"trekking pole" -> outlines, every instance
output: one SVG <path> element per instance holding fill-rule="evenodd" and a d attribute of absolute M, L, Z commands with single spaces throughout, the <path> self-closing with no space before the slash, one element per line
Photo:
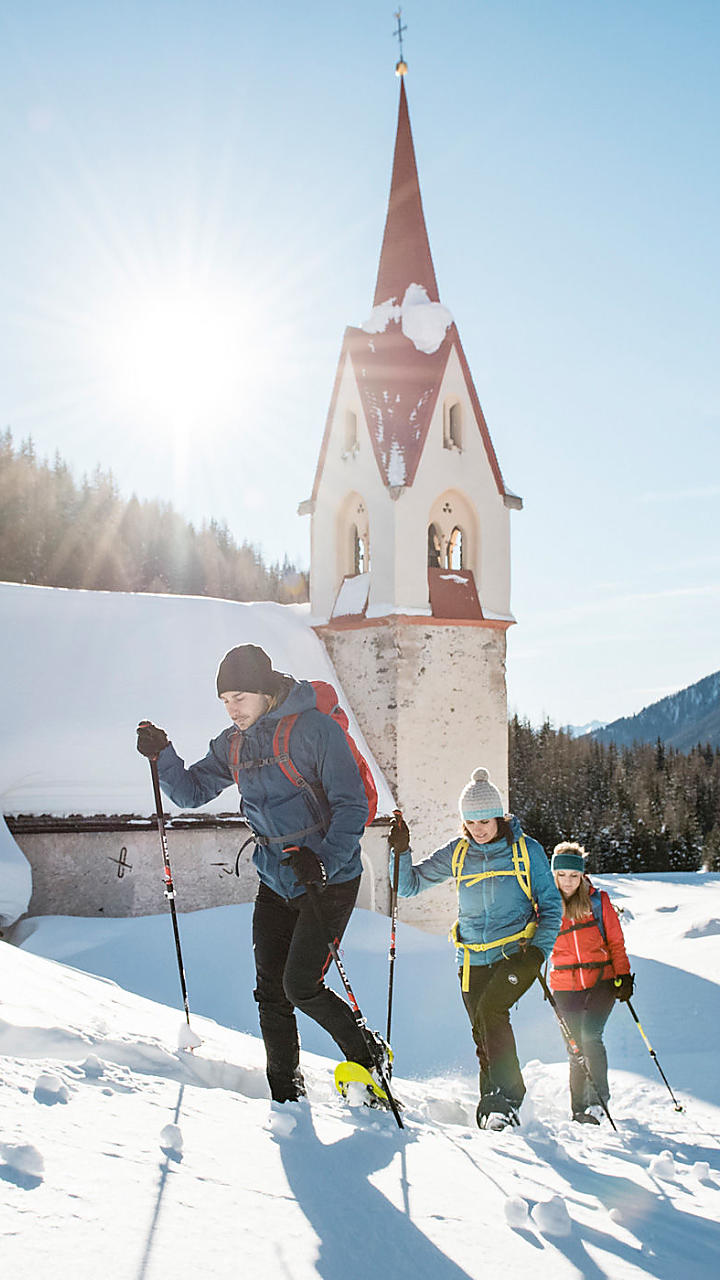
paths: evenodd
<path fill-rule="evenodd" d="M 169 859 L 157 765 L 157 757 L 149 757 L 155 802 L 157 822 L 161 845 L 163 862 L 165 885 L 165 895 L 169 902 L 175 941 L 181 988 L 187 1024 L 190 1025 L 189 1005 L 175 902 L 175 893 Z"/>
<path fill-rule="evenodd" d="M 617 1128 L 608 1109 L 606 1102 L 601 1098 L 594 1079 L 586 1060 L 574 1038 L 567 1022 L 561 1013 L 541 970 L 538 977 L 546 998 L 553 1008 L 567 1046 L 580 1066 L 593 1089 L 604 1112 L 613 1130 L 617 1132 Z"/>
<path fill-rule="evenodd" d="M 331 956 L 336 966 L 346 993 L 355 1022 L 365 1041 L 368 1050 L 377 1070 L 391 1109 L 399 1128 L 403 1129 L 404 1125 L 396 1102 L 392 1094 L 382 1060 L 381 1052 L 373 1036 L 368 1029 L 366 1020 L 362 1014 L 350 984 L 336 945 L 330 938 L 327 944 Z M 319 892 L 315 884 L 306 884 L 306 891 L 321 930 L 325 933 L 326 927 L 321 908 Z M 298 845 L 284 847 L 283 853 L 288 854 L 298 850 Z"/>
<path fill-rule="evenodd" d="M 625 1001 L 625 1002 L 635 1022 L 653 1060 L 671 1096 L 674 1106 L 675 1112 L 682 1112 L 686 1109 L 676 1098 L 658 1060 L 657 1055 L 650 1042 L 642 1026 L 635 1010 L 630 1000 Z"/>
<path fill-rule="evenodd" d="M 399 855 L 394 854 L 393 874 L 391 888 L 391 928 L 389 958 L 388 1001 L 386 1039 L 389 1045 L 391 1036 L 391 1026 L 394 983 L 394 972 L 396 953 L 396 936 L 398 913 L 398 901 L 399 867 L 400 860 Z M 402 818 L 402 812 L 397 808 L 394 812 L 395 818 Z"/>

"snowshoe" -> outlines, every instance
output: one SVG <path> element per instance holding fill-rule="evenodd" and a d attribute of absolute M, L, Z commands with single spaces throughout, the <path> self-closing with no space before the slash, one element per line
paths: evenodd
<path fill-rule="evenodd" d="M 378 1073 L 354 1062 L 346 1061 L 338 1064 L 335 1069 L 334 1075 L 336 1087 L 342 1096 L 352 1103 L 378 1108 L 389 1109 L 390 1105 L 387 1094 L 382 1086 Z"/>
<path fill-rule="evenodd" d="M 507 1128 L 518 1127 L 520 1123 L 518 1111 L 506 1097 L 498 1092 L 494 1092 L 481 1098 L 476 1111 L 476 1119 L 479 1128 L 494 1131 L 501 1131 Z"/>

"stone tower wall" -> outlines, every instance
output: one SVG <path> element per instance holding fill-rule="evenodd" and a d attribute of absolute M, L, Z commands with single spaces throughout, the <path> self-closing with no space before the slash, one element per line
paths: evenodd
<path fill-rule="evenodd" d="M 368 743 L 383 770 L 410 827 L 414 861 L 418 861 L 452 838 L 458 830 L 458 795 L 475 767 L 484 764 L 507 803 L 507 711 L 505 673 L 506 636 L 504 628 L 487 625 L 466 625 L 386 619 L 372 625 L 343 628 L 322 627 L 318 630 L 345 690 L 351 690 L 353 709 Z M 437 933 L 449 928 L 456 916 L 455 887 L 450 883 L 400 903 L 400 918 Z"/>

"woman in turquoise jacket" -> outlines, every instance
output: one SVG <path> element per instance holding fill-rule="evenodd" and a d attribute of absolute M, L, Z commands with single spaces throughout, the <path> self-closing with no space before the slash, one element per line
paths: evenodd
<path fill-rule="evenodd" d="M 545 851 L 537 841 L 524 835 L 516 818 L 505 817 L 501 797 L 485 768 L 477 768 L 460 796 L 461 833 L 420 863 L 413 865 L 408 828 L 401 818 L 394 821 L 388 837 L 393 856 L 399 856 L 399 894 L 408 898 L 453 877 L 458 887 L 458 919 L 450 935 L 457 948 L 462 997 L 470 1019 L 480 1067 L 480 1098 L 476 1119 L 481 1128 L 499 1129 L 520 1123 L 518 1114 L 525 1092 L 509 1015 L 510 1008 L 531 986 L 552 949 L 562 920 L 562 901 L 553 878 Z"/>

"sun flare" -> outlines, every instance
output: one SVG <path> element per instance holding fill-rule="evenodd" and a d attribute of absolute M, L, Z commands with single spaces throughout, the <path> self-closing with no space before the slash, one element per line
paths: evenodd
<path fill-rule="evenodd" d="M 240 384 L 248 366 L 244 352 L 248 324 L 238 306 L 219 298 L 179 291 L 162 295 L 140 296 L 115 311 L 100 336 L 102 361 L 116 404 L 142 414 L 149 426 L 178 431 L 229 417 L 237 406 Z"/>

